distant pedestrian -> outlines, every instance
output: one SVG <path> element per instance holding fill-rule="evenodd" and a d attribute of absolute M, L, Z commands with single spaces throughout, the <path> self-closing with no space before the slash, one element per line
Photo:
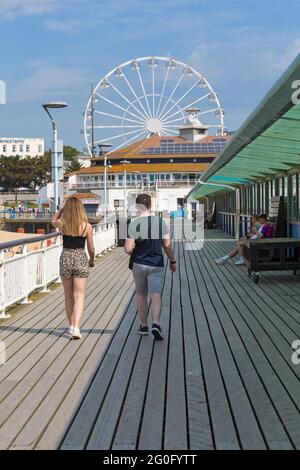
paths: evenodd
<path fill-rule="evenodd" d="M 60 259 L 60 275 L 62 279 L 65 295 L 65 306 L 69 324 L 69 334 L 75 339 L 81 339 L 80 324 L 83 313 L 86 282 L 88 275 L 88 267 L 93 267 L 95 252 L 93 240 L 93 230 L 91 224 L 89 224 L 86 212 L 82 203 L 75 195 L 68 199 L 63 208 L 56 212 L 52 220 L 52 224 L 55 228 L 59 228 L 63 234 L 63 250 Z M 86 239 L 89 256 L 89 261 L 84 250 Z"/>
<path fill-rule="evenodd" d="M 165 221 L 161 218 L 157 216 L 151 215 L 151 197 L 147 194 L 141 194 L 136 199 L 137 209 L 140 213 L 139 217 L 131 222 L 128 229 L 129 235 L 125 243 L 125 252 L 131 256 L 130 263 L 132 270 L 136 288 L 137 304 L 138 314 L 140 322 L 138 333 L 142 335 L 148 335 L 148 325 L 147 321 L 148 309 L 147 297 L 149 291 L 151 298 L 152 328 L 152 333 L 155 339 L 159 340 L 163 340 L 163 333 L 160 323 L 162 300 L 162 291 L 164 276 L 164 264 L 163 249 L 170 260 L 170 268 L 172 272 L 176 272 L 176 262 L 171 244 L 169 229 Z"/>

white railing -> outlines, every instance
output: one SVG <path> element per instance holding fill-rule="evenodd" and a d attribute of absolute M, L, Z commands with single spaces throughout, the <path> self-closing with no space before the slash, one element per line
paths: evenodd
<path fill-rule="evenodd" d="M 60 231 L 48 235 L 44 235 L 0 244 L 0 318 L 8 318 L 6 311 L 7 307 L 11 306 L 17 303 L 25 304 L 30 303 L 29 295 L 35 291 L 48 292 L 48 287 L 51 283 L 59 281 L 59 259 L 62 249 L 62 239 Z M 95 255 L 99 256 L 116 246 L 116 226 L 115 222 L 109 222 L 106 224 L 99 224 L 93 227 L 94 235 Z"/>

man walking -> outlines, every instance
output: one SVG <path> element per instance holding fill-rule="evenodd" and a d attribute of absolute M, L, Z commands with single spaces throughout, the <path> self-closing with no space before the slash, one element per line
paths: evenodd
<path fill-rule="evenodd" d="M 136 199 L 137 209 L 140 213 L 139 217 L 130 223 L 128 230 L 128 237 L 125 243 L 125 252 L 131 256 L 132 268 L 136 289 L 138 314 L 140 322 L 140 326 L 138 332 L 141 335 L 148 335 L 148 329 L 147 319 L 148 307 L 147 297 L 149 292 L 151 297 L 152 329 L 152 334 L 156 340 L 163 340 L 163 335 L 160 322 L 162 299 L 161 295 L 162 291 L 164 275 L 164 264 L 163 249 L 170 261 L 170 268 L 172 272 L 176 272 L 176 262 L 171 244 L 169 229 L 166 223 L 162 218 L 151 215 L 151 197 L 147 194 L 141 194 Z"/>

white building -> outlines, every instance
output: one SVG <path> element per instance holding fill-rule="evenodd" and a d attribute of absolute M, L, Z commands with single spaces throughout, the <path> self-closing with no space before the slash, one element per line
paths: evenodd
<path fill-rule="evenodd" d="M 0 155 L 9 157 L 12 156 L 19 156 L 22 158 L 29 157 L 44 156 L 44 138 L 14 138 L 0 137 Z"/>
<path fill-rule="evenodd" d="M 90 167 L 91 165 L 91 158 L 89 154 L 80 154 L 78 155 L 73 157 L 73 160 L 79 162 L 77 163 L 81 163 L 83 167 Z"/>

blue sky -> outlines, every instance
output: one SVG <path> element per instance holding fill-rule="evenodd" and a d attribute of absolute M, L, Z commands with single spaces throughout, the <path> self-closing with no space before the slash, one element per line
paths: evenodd
<path fill-rule="evenodd" d="M 85 144 L 79 130 L 83 127 L 82 114 L 88 98 L 91 80 L 96 83 L 112 68 L 129 59 L 146 55 L 172 56 L 192 65 L 205 75 L 218 93 L 226 114 L 226 126 L 230 129 L 237 129 L 275 81 L 300 51 L 299 10 L 299 0 L 281 1 L 277 0 L 169 0 L 0 0 L 1 69 L 0 79 L 5 80 L 7 87 L 7 104 L 0 108 L 1 136 L 14 136 L 45 137 L 48 146 L 50 142 L 50 128 L 48 119 L 41 107 L 43 101 L 51 99 L 65 99 L 69 104 L 68 109 L 57 112 L 60 133 L 66 143 L 82 148 Z"/>

